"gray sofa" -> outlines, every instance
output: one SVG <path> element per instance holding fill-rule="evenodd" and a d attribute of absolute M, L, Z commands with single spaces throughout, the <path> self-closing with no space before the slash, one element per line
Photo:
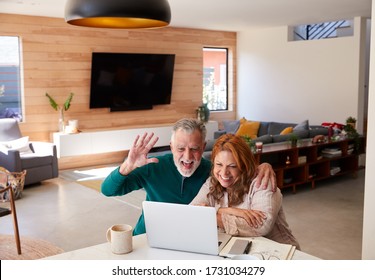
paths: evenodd
<path fill-rule="evenodd" d="M 279 142 L 289 141 L 290 134 L 280 135 L 280 132 L 286 128 L 293 127 L 293 132 L 300 139 L 312 138 L 317 135 L 328 135 L 328 129 L 320 125 L 316 125 L 310 126 L 308 120 L 306 120 L 298 124 L 296 123 L 266 122 L 260 122 L 257 138 L 253 139 L 253 141 L 260 141 L 264 144 L 278 143 Z M 240 126 L 240 122 L 238 119 L 234 121 L 223 121 L 223 125 L 224 129 L 214 132 L 214 140 L 208 140 L 203 155 L 203 157 L 210 160 L 213 146 L 217 138 L 224 134 L 229 133 L 235 134 Z M 162 155 L 171 152 L 167 146 L 162 148 L 156 149 L 151 151 L 148 156 L 151 157 Z"/>
<path fill-rule="evenodd" d="M 285 128 L 292 127 L 293 129 L 293 133 L 300 139 L 312 138 L 317 135 L 328 135 L 328 128 L 318 125 L 310 126 L 308 120 L 306 120 L 300 123 L 287 123 L 277 122 L 269 121 L 271 122 L 260 121 L 259 129 L 258 131 L 257 138 L 253 139 L 253 141 L 259 141 L 265 144 L 283 142 L 289 140 L 291 134 L 279 135 Z M 235 134 L 239 128 L 240 124 L 240 120 L 234 120 L 232 121 L 223 121 L 223 129 L 218 131 L 214 132 L 214 140 L 224 134 L 229 133 Z"/>

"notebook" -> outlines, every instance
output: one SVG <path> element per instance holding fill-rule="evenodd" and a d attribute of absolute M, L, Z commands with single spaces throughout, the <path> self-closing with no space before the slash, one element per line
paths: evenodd
<path fill-rule="evenodd" d="M 226 234 L 218 233 L 217 228 L 216 215 L 216 211 L 214 207 L 197 206 L 171 203 L 143 201 L 143 210 L 148 243 L 150 247 L 167 249 L 206 254 L 213 255 L 218 255 L 221 250 L 232 236 Z"/>

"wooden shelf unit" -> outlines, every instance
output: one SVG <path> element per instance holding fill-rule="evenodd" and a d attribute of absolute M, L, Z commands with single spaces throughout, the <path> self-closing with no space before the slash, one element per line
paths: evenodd
<path fill-rule="evenodd" d="M 365 146 L 364 137 L 360 137 L 359 147 L 356 148 L 355 139 L 347 139 L 336 141 L 328 141 L 323 143 L 313 144 L 310 139 L 300 141 L 296 147 L 292 147 L 290 143 L 286 142 L 267 145 L 264 145 L 262 151 L 254 154 L 258 163 L 268 162 L 272 165 L 276 174 L 277 184 L 280 189 L 291 187 L 296 193 L 296 186 L 303 184 L 310 183 L 313 189 L 316 181 L 351 173 L 356 176 L 359 166 L 359 154 L 365 153 Z M 323 156 L 323 151 L 328 149 L 335 151 L 339 154 L 328 155 Z"/>

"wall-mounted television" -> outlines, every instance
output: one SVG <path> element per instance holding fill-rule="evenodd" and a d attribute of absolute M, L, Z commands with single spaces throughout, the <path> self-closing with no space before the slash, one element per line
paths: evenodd
<path fill-rule="evenodd" d="M 170 104 L 171 100 L 175 55 L 173 54 L 153 54 L 131 53 L 111 53 L 93 52 L 92 57 L 91 79 L 90 96 L 90 108 L 108 108 L 112 111 L 142 110 L 151 109 L 153 105 L 166 104 Z"/>

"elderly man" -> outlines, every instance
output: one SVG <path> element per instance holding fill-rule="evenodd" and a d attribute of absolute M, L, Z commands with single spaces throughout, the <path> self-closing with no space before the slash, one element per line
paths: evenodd
<path fill-rule="evenodd" d="M 137 136 L 132 147 L 129 152 L 128 156 L 122 164 L 107 176 L 101 187 L 102 193 L 107 196 L 116 196 L 123 195 L 142 188 L 146 191 L 146 200 L 153 201 L 185 204 L 189 204 L 196 195 L 210 174 L 211 166 L 210 162 L 202 157 L 206 143 L 206 129 L 204 124 L 195 119 L 184 118 L 175 123 L 172 132 L 170 146 L 172 153 L 152 158 L 147 157 L 148 153 L 158 140 L 153 133 L 149 134 L 145 133 L 142 137 Z M 256 187 L 267 186 L 269 179 L 275 188 L 275 176 L 272 168 L 269 164 L 265 163 L 258 166 L 258 176 L 262 178 L 261 183 Z M 145 233 L 145 227 L 143 213 L 133 231 L 134 235 Z"/>

